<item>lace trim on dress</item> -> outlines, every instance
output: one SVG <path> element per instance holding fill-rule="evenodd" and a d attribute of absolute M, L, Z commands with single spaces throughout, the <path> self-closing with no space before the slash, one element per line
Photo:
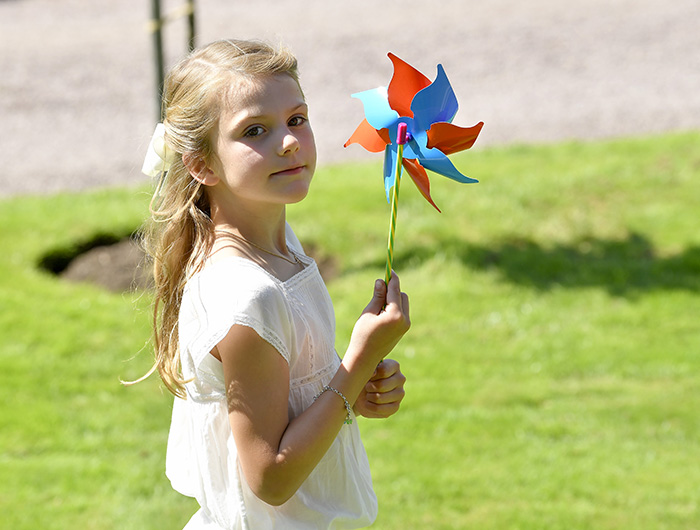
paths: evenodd
<path fill-rule="evenodd" d="M 225 326 L 222 330 L 210 337 L 202 349 L 209 352 L 224 338 L 232 326 L 237 324 L 246 326 L 256 331 L 258 335 L 274 347 L 287 362 L 290 363 L 290 353 L 284 343 L 278 335 L 257 320 L 243 314 L 233 315 L 233 317 L 230 321 L 230 325 Z"/>
<path fill-rule="evenodd" d="M 290 389 L 295 389 L 315 382 L 322 381 L 327 377 L 335 373 L 337 369 L 337 364 L 333 363 L 328 365 L 322 369 L 318 371 L 303 377 L 290 380 Z"/>

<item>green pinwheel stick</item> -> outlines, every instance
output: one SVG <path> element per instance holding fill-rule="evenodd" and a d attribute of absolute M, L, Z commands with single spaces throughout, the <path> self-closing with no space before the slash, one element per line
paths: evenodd
<path fill-rule="evenodd" d="M 397 130 L 397 154 L 396 173 L 391 202 L 391 212 L 387 252 L 387 258 L 385 278 L 385 282 L 387 286 L 391 278 L 393 261 L 394 240 L 397 218 L 398 208 L 399 190 L 401 181 L 403 154 L 403 147 L 408 140 L 407 123 L 399 123 Z"/>

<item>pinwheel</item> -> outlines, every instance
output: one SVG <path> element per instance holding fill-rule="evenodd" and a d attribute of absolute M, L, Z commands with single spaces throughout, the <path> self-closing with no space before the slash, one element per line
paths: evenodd
<path fill-rule="evenodd" d="M 351 95 L 363 102 L 365 117 L 344 146 L 357 143 L 372 153 L 384 151 L 384 183 L 387 199 L 392 205 L 392 212 L 387 257 L 387 283 L 390 277 L 393 258 L 393 239 L 395 228 L 398 197 L 402 168 L 406 170 L 422 195 L 434 208 L 440 211 L 430 195 L 430 183 L 426 169 L 461 183 L 474 183 L 479 181 L 462 174 L 452 163 L 447 155 L 468 149 L 474 144 L 483 126 L 483 121 L 467 129 L 451 124 L 458 109 L 457 99 L 442 66 L 438 64 L 436 78 L 432 82 L 423 74 L 393 54 L 388 53 L 395 69 L 388 87 L 380 87 Z"/>

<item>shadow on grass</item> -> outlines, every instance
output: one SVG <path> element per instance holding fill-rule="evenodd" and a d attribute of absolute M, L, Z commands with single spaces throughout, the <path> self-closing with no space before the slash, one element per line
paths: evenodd
<path fill-rule="evenodd" d="M 545 291 L 557 287 L 571 288 L 602 287 L 613 295 L 624 296 L 656 290 L 677 290 L 700 291 L 700 247 L 693 246 L 678 254 L 665 257 L 658 256 L 651 242 L 641 234 L 631 233 L 626 239 L 618 240 L 587 238 L 568 244 L 560 244 L 546 247 L 527 239 L 512 239 L 484 246 L 455 239 L 443 241 L 432 247 L 421 246 L 410 248 L 396 254 L 394 267 L 415 267 L 439 254 L 447 259 L 457 259 L 470 268 L 485 270 L 497 270 L 507 281 Z"/>
<path fill-rule="evenodd" d="M 39 259 L 38 264 L 39 268 L 54 274 L 59 274 L 66 270 L 74 259 L 87 252 L 96 248 L 105 247 L 116 244 L 125 239 L 133 239 L 135 236 L 135 231 L 127 231 L 129 232 L 113 233 L 100 232 L 85 240 L 71 243 L 59 247 L 51 248 Z"/>

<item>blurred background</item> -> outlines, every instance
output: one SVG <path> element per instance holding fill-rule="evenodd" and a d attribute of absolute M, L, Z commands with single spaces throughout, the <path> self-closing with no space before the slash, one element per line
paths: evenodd
<path fill-rule="evenodd" d="M 370 156 L 358 146 L 341 147 L 363 115 L 361 104 L 349 95 L 389 81 L 392 70 L 386 52 L 391 51 L 432 78 L 440 61 L 454 85 L 461 107 L 455 122 L 465 126 L 484 120 L 486 125 L 477 145 L 548 142 L 561 139 L 611 137 L 700 127 L 700 3 L 695 0 L 594 0 L 563 2 L 557 0 L 423 1 L 390 1 L 264 0 L 258 1 L 196 0 L 197 44 L 228 37 L 261 38 L 289 45 L 299 58 L 303 83 L 311 108 L 321 164 Z M 143 182 L 140 165 L 157 116 L 152 42 L 148 27 L 150 0 L 0 0 L 0 145 L 6 161 L 0 175 L 0 195 L 54 192 Z M 163 30 L 167 66 L 186 53 L 186 22 L 180 18 Z M 162 0 L 164 15 L 183 4 L 176 0 Z"/>

